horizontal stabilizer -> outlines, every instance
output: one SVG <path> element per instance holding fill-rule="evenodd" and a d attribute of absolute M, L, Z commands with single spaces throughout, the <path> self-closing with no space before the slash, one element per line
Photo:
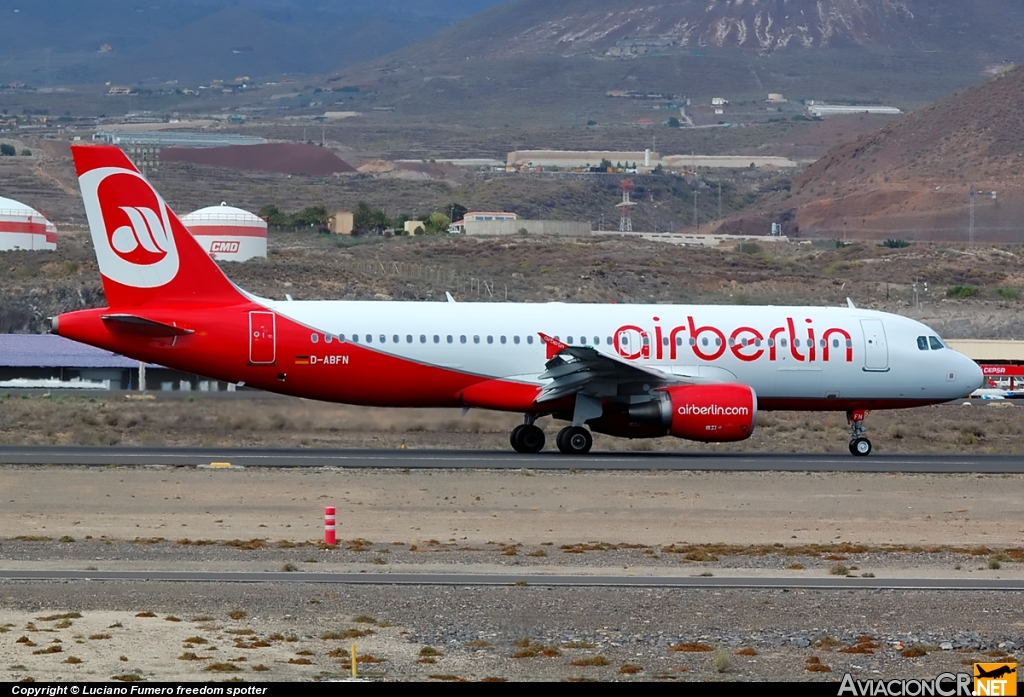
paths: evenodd
<path fill-rule="evenodd" d="M 192 334 L 193 330 L 181 328 L 129 314 L 112 314 L 100 316 L 109 331 L 124 334 L 148 337 L 174 337 Z"/>

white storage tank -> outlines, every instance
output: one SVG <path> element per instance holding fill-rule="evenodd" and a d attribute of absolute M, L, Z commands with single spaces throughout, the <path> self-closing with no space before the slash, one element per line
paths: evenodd
<path fill-rule="evenodd" d="M 57 228 L 38 211 L 24 204 L 9 198 L 0 197 L 0 251 L 13 250 L 56 250 Z"/>
<path fill-rule="evenodd" d="M 267 258 L 267 223 L 257 216 L 247 211 L 222 203 L 218 206 L 212 206 L 200 209 L 186 215 L 181 220 L 207 253 L 216 260 L 235 261 L 245 261 L 254 257 Z"/>

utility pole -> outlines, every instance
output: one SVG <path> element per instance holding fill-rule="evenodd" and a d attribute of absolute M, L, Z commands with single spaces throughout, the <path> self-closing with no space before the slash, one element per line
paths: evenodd
<path fill-rule="evenodd" d="M 718 185 L 718 219 L 722 219 L 722 192 L 721 183 L 719 180 Z"/>
<path fill-rule="evenodd" d="M 699 229 L 698 211 L 697 207 L 698 191 L 694 190 L 694 208 L 693 219 L 696 229 Z"/>
<path fill-rule="evenodd" d="M 973 246 L 975 238 L 975 211 L 974 207 L 975 203 L 975 192 L 971 183 L 970 187 L 969 220 L 969 244 Z"/>

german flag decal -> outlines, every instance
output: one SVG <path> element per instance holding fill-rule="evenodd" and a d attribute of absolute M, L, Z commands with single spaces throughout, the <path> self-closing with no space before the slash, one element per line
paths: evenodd
<path fill-rule="evenodd" d="M 310 361 L 309 360 L 309 355 L 303 356 L 296 356 L 294 361 L 295 365 L 309 365 Z"/>

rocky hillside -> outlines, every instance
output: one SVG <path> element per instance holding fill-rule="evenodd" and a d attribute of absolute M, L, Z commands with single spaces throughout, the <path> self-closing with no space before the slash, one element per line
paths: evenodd
<path fill-rule="evenodd" d="M 828 152 L 793 181 L 791 194 L 773 201 L 767 210 L 787 221 L 788 233 L 809 236 L 888 238 L 953 241 L 968 241 L 970 221 L 970 193 L 973 187 L 975 240 L 979 241 L 1020 243 L 1024 238 L 1020 221 L 1024 218 L 1024 116 L 1018 106 L 1024 101 L 1024 69 L 1015 69 L 998 75 L 981 85 L 945 99 L 882 126 Z M 744 216 L 726 226 L 733 230 L 743 229 L 754 217 Z"/>

